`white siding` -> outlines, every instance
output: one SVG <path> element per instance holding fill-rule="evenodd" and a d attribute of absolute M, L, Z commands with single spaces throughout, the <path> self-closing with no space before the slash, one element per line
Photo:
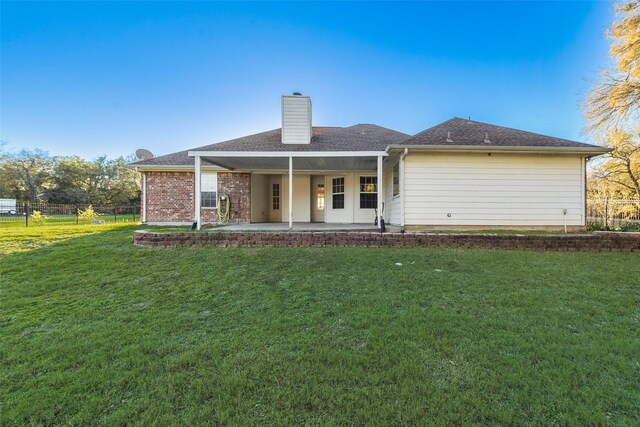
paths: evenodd
<path fill-rule="evenodd" d="M 384 195 L 385 209 L 385 213 L 384 217 L 387 224 L 400 225 L 400 196 L 393 197 L 393 166 L 399 162 L 399 159 L 392 162 L 385 162 L 383 169 Z"/>
<path fill-rule="evenodd" d="M 303 96 L 282 96 L 282 144 L 309 144 L 311 141 L 311 126 L 312 122 L 311 117 L 311 102 L 309 97 Z"/>
<path fill-rule="evenodd" d="M 310 197 L 310 175 L 293 175 L 293 222 L 311 222 Z M 284 221 L 288 223 L 289 215 L 289 182 L 288 175 L 282 175 L 282 196 L 281 203 Z"/>
<path fill-rule="evenodd" d="M 567 225 L 583 225 L 583 198 L 582 159 L 576 156 L 500 154 L 416 154 L 410 152 L 405 161 L 405 220 L 407 225 L 466 225 L 509 226 L 564 225 L 563 209 L 567 209 Z"/>

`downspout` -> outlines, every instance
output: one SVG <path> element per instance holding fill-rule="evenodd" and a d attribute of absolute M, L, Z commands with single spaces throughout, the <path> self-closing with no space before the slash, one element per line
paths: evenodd
<path fill-rule="evenodd" d="M 400 217 L 401 233 L 405 233 L 405 158 L 409 152 L 408 148 L 405 148 L 403 153 L 400 158 L 399 175 L 400 206 Z"/>
<path fill-rule="evenodd" d="M 582 221 L 582 226 L 586 226 L 587 202 L 587 170 L 586 172 L 587 164 L 587 157 L 582 157 L 582 178 L 583 182 L 582 205 L 583 210 Z"/>
<path fill-rule="evenodd" d="M 382 189 L 383 185 L 383 157 L 378 155 L 377 162 L 377 204 L 378 226 L 381 232 L 385 231 L 384 230 L 382 211 L 383 201 L 382 199 L 383 195 Z"/>

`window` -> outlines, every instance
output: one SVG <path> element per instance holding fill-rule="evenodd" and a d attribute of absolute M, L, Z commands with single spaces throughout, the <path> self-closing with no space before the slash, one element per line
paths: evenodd
<path fill-rule="evenodd" d="M 332 181 L 332 209 L 344 209 L 344 205 L 345 197 L 344 193 L 345 189 L 345 180 L 344 177 L 334 178 Z"/>
<path fill-rule="evenodd" d="M 203 173 L 201 176 L 201 206 L 205 208 L 217 208 L 217 173 Z"/>
<path fill-rule="evenodd" d="M 399 162 L 394 165 L 392 173 L 392 192 L 394 198 L 400 194 L 399 181 L 400 183 L 399 176 Z"/>
<path fill-rule="evenodd" d="M 360 209 L 370 209 L 377 208 L 377 177 L 369 176 L 360 176 Z"/>
<path fill-rule="evenodd" d="M 272 209 L 275 210 L 279 210 L 280 208 L 280 184 L 275 182 L 272 186 Z"/>
<path fill-rule="evenodd" d="M 317 207 L 316 209 L 320 211 L 324 210 L 325 202 L 325 193 L 324 184 L 318 184 L 317 187 Z"/>

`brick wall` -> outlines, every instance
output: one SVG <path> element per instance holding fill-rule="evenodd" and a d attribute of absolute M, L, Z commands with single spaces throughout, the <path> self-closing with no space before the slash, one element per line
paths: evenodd
<path fill-rule="evenodd" d="M 251 174 L 247 173 L 218 173 L 218 192 L 229 194 L 231 201 L 231 222 L 249 223 L 251 220 Z"/>
<path fill-rule="evenodd" d="M 146 172 L 146 195 L 147 199 L 146 208 L 146 222 L 151 223 L 179 222 L 188 223 L 194 221 L 195 174 L 191 172 Z M 231 198 L 231 222 L 250 223 L 250 206 L 251 190 L 250 185 L 251 181 L 249 173 L 238 173 L 218 172 L 218 192 L 229 194 Z M 201 208 L 202 223 L 214 223 L 218 221 L 216 209 Z"/>
<path fill-rule="evenodd" d="M 339 247 L 345 246 L 358 247 L 420 247 L 531 250 L 545 251 L 640 252 L 640 233 L 598 233 L 578 235 L 454 234 L 404 233 L 352 232 L 232 232 L 151 233 L 144 231 L 135 231 L 134 236 L 134 245 L 146 247 L 205 246 L 230 247 Z"/>
<path fill-rule="evenodd" d="M 151 223 L 160 222 L 192 222 L 194 217 L 194 173 L 190 172 L 146 172 L 146 221 Z"/>

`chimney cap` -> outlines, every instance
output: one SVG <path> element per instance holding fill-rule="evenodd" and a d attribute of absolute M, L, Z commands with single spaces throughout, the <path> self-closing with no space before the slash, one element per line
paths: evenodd
<path fill-rule="evenodd" d="M 297 91 L 295 92 L 293 92 L 292 95 L 295 96 L 302 96 L 302 93 Z"/>

